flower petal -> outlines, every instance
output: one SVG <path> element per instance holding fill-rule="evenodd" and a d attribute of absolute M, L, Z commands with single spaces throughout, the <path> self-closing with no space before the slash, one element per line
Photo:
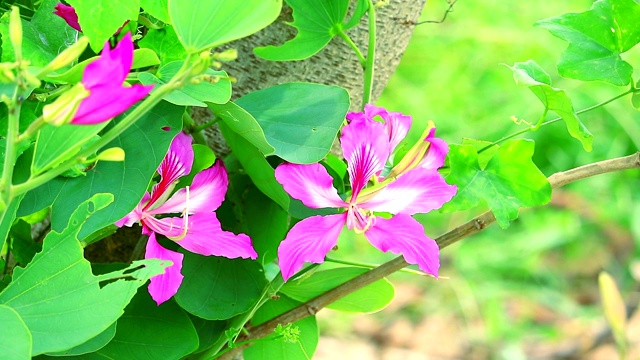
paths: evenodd
<path fill-rule="evenodd" d="M 276 180 L 283 185 L 286 192 L 294 198 L 300 200 L 307 206 L 313 208 L 334 208 L 343 207 L 347 205 L 339 196 L 336 189 L 332 185 L 333 180 L 324 167 L 318 163 L 304 165 L 284 163 L 276 167 L 275 174 Z"/>
<path fill-rule="evenodd" d="M 225 197 L 228 185 L 228 177 L 224 165 L 219 159 L 213 166 L 196 174 L 189 189 L 189 195 L 187 200 L 187 192 L 186 188 L 179 189 L 163 204 L 158 208 L 148 211 L 149 214 L 181 213 L 187 208 L 190 214 L 215 211 L 221 205 Z"/>
<path fill-rule="evenodd" d="M 373 175 L 383 170 L 386 162 L 390 154 L 391 148 L 384 124 L 368 119 L 353 121 L 342 129 L 341 142 L 344 157 L 347 161 L 348 165 L 347 169 L 349 173 L 352 189 L 354 199 Z"/>
<path fill-rule="evenodd" d="M 364 112 L 350 112 L 346 114 L 346 119 L 350 121 L 355 121 L 367 119 L 372 119 L 376 116 L 382 116 L 382 114 L 386 114 L 387 112 L 386 108 L 376 106 L 371 104 L 365 104 Z"/>
<path fill-rule="evenodd" d="M 135 223 L 141 220 L 143 215 L 143 207 L 145 203 L 149 200 L 150 196 L 146 191 L 141 200 L 131 212 L 121 219 L 115 223 L 116 226 L 121 227 L 125 226 L 130 227 Z"/>
<path fill-rule="evenodd" d="M 127 33 L 121 40 L 113 50 L 111 50 L 108 41 L 105 45 L 99 58 L 87 65 L 84 71 L 82 82 L 90 91 L 93 86 L 108 85 L 121 88 L 124 81 L 132 66 L 133 52 L 133 44 L 131 34 Z M 107 100 L 114 100 L 114 97 Z"/>
<path fill-rule="evenodd" d="M 80 26 L 78 22 L 78 17 L 73 7 L 60 3 L 56 4 L 54 14 L 59 16 L 64 19 L 67 24 L 76 30 L 80 32 L 82 31 Z"/>
<path fill-rule="evenodd" d="M 372 195 L 372 197 L 359 203 L 360 207 L 370 210 L 397 214 L 401 213 L 411 215 L 417 213 L 425 213 L 439 208 L 453 197 L 457 190 L 457 186 L 447 184 L 442 176 L 436 171 L 420 168 L 414 168 Z"/>
<path fill-rule="evenodd" d="M 189 216 L 189 227 L 186 236 L 176 242 L 181 246 L 191 252 L 207 256 L 212 255 L 230 258 L 247 258 L 256 259 L 258 255 L 253 248 L 250 238 L 244 234 L 235 234 L 221 229 L 221 225 L 216 216 L 212 211 L 207 213 L 200 213 Z"/>
<path fill-rule="evenodd" d="M 437 277 L 439 265 L 439 249 L 436 242 L 425 235 L 423 226 L 409 215 L 399 214 L 390 219 L 376 218 L 376 223 L 365 232 L 365 235 L 372 245 L 384 252 L 391 252 L 395 254 L 402 254 L 407 263 L 412 264 L 417 264 L 421 270 Z"/>
<path fill-rule="evenodd" d="M 151 199 L 148 204 L 147 209 L 152 208 L 154 204 L 160 200 L 160 205 L 164 201 L 159 199 L 165 199 L 169 196 L 175 181 L 191 172 L 194 155 L 193 148 L 191 147 L 192 137 L 180 131 L 173 140 L 167 153 L 158 167 L 158 172 L 161 177 L 161 181 L 153 186 L 151 194 Z"/>
<path fill-rule="evenodd" d="M 431 143 L 424 157 L 421 161 L 418 166 L 427 169 L 436 170 L 443 166 L 445 161 L 446 156 L 449 151 L 449 146 L 443 139 L 435 137 L 435 129 L 434 127 L 425 140 Z"/>
<path fill-rule="evenodd" d="M 88 97 L 82 100 L 74 117 L 71 124 L 95 124 L 109 120 L 125 111 L 138 101 L 144 98 L 151 90 L 154 86 L 146 86 L 138 84 L 129 87 L 115 86 L 111 84 L 99 85 L 88 88 L 90 93 Z"/>
<path fill-rule="evenodd" d="M 323 216 L 318 215 L 307 218 L 297 223 L 289 232 L 286 237 L 280 244 L 278 251 L 278 260 L 281 270 L 283 278 L 286 281 L 298 271 L 301 269 L 305 262 L 322 263 L 327 253 L 337 244 L 337 240 L 346 220 L 346 213 L 333 215 Z"/>
<path fill-rule="evenodd" d="M 163 247 L 157 242 L 155 233 L 151 233 L 148 240 L 146 248 L 145 259 L 150 259 L 152 258 L 171 261 L 173 264 L 165 269 L 165 273 L 151 277 L 148 290 L 152 298 L 159 305 L 167 300 L 177 293 L 183 279 L 181 272 L 182 262 L 184 255 L 167 249 Z"/>
<path fill-rule="evenodd" d="M 390 112 L 381 115 L 385 122 L 386 130 L 388 134 L 392 153 L 397 146 L 406 136 L 411 126 L 412 120 L 411 116 L 405 115 L 399 112 Z"/>

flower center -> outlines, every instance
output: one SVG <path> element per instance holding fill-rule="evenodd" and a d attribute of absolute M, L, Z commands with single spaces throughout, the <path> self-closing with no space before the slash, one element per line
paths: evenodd
<path fill-rule="evenodd" d="M 366 232 L 371 226 L 375 225 L 376 216 L 371 211 L 364 209 L 358 207 L 357 204 L 350 204 L 348 209 L 347 220 L 346 224 L 348 229 L 353 230 L 359 234 Z"/>

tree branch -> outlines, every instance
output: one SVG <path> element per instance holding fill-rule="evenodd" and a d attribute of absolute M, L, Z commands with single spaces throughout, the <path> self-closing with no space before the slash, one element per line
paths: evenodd
<path fill-rule="evenodd" d="M 247 327 L 248 334 L 239 338 L 238 342 L 261 338 L 271 334 L 278 324 L 286 325 L 315 314 L 321 309 L 341 298 L 359 289 L 385 277 L 403 268 L 409 264 L 400 256 L 351 280 L 275 318 L 255 327 Z M 631 155 L 594 163 L 551 175 L 548 179 L 553 188 L 558 188 L 573 182 L 600 174 L 636 168 L 640 168 L 640 152 Z M 441 249 L 469 236 L 473 235 L 483 230 L 495 221 L 495 215 L 488 211 L 449 231 L 435 239 Z M 232 359 L 235 353 L 250 345 L 242 345 L 223 355 L 220 359 Z"/>

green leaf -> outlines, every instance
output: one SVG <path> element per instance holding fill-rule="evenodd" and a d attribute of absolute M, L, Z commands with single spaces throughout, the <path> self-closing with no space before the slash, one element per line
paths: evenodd
<path fill-rule="evenodd" d="M 205 101 L 213 103 L 226 103 L 231 98 L 231 84 L 226 72 L 207 69 L 205 74 L 217 80 L 214 82 L 202 81 L 196 84 L 190 83 L 185 86 L 166 95 L 163 99 L 173 104 L 184 106 L 195 106 L 206 107 Z M 138 77 L 141 82 L 146 85 L 152 84 L 163 85 L 169 82 L 182 66 L 183 61 L 176 61 L 167 64 L 160 68 L 157 74 L 159 78 L 155 75 L 145 72 L 140 73 Z M 157 90 L 160 86 L 156 86 L 152 92 Z"/>
<path fill-rule="evenodd" d="M 11 252 L 17 264 L 18 264 L 24 267 L 32 260 L 36 253 L 40 252 L 42 250 L 42 246 L 40 242 L 36 242 L 32 239 L 31 232 L 31 225 L 20 218 L 19 220 L 15 222 L 10 231 L 11 243 Z"/>
<path fill-rule="evenodd" d="M 299 338 L 297 342 L 286 342 L 281 339 L 257 342 L 252 345 L 243 351 L 243 359 L 248 360 L 305 360 L 312 359 L 317 346 L 319 337 L 318 328 L 315 316 L 311 316 L 292 323 L 292 327 L 297 327 L 299 330 Z M 269 320 L 301 304 L 282 294 L 277 300 L 270 300 L 257 310 L 252 319 L 252 325 L 256 326 Z M 270 335 L 272 338 L 276 335 Z"/>
<path fill-rule="evenodd" d="M 117 322 L 115 322 L 104 331 L 86 342 L 74 347 L 61 352 L 55 353 L 49 353 L 45 355 L 52 356 L 74 356 L 86 354 L 94 352 L 102 348 L 108 344 L 114 337 L 116 333 Z"/>
<path fill-rule="evenodd" d="M 152 300 L 147 291 L 139 291 L 126 308 L 123 315 L 117 322 L 117 328 L 115 336 L 108 344 L 94 353 L 84 355 L 76 359 L 147 359 L 151 360 L 158 359 L 180 359 L 198 348 L 198 335 L 187 314 L 172 300 L 166 302 L 159 306 Z"/>
<path fill-rule="evenodd" d="M 640 110 L 640 92 L 634 92 L 631 99 L 632 106 L 637 110 Z M 640 79 L 636 84 L 636 89 L 640 87 Z"/>
<path fill-rule="evenodd" d="M 562 54 L 558 64 L 559 74 L 565 77 L 586 81 L 600 80 L 616 85 L 626 85 L 630 82 L 633 70 L 632 66 L 621 58 L 620 54 L 626 52 L 640 42 L 640 28 L 637 23 L 640 16 L 640 4 L 633 0 L 601 0 L 594 2 L 590 10 L 580 13 L 570 13 L 554 18 L 538 21 L 536 25 L 547 29 L 555 36 L 569 42 L 569 46 Z"/>
<path fill-rule="evenodd" d="M 140 7 L 140 0 L 95 0 L 90 2 L 82 0 L 68 0 L 69 5 L 73 6 L 78 16 L 78 20 L 83 32 L 90 40 L 90 45 L 94 52 L 98 53 L 104 47 L 106 42 L 123 26 L 126 21 L 137 21 Z"/>
<path fill-rule="evenodd" d="M 256 147 L 236 133 L 231 130 L 224 122 L 219 124 L 222 133 L 228 145 L 232 150 L 234 155 L 242 165 L 248 175 L 256 186 L 266 195 L 273 200 L 285 210 L 289 210 L 290 199 L 289 195 L 285 192 L 281 184 L 276 181 L 275 176 L 275 171 Z"/>
<path fill-rule="evenodd" d="M 356 7 L 352 16 L 348 22 L 344 24 L 344 31 L 348 30 L 354 27 L 359 23 L 361 19 L 368 11 L 369 5 L 367 0 L 357 0 Z"/>
<path fill-rule="evenodd" d="M 0 305 L 0 324 L 3 324 L 0 328 L 0 349 L 2 349 L 2 359 L 13 360 L 31 359 L 32 337 L 27 326 L 18 313 L 9 306 Z"/>
<path fill-rule="evenodd" d="M 297 301 L 306 302 L 352 279 L 368 271 L 370 269 L 354 267 L 342 267 L 313 273 L 311 276 L 288 282 L 280 289 L 282 293 Z M 342 298 L 334 302 L 327 306 L 328 308 L 341 311 L 356 313 L 371 313 L 379 311 L 385 308 L 394 299 L 394 286 L 386 279 L 381 279 Z"/>
<path fill-rule="evenodd" d="M 237 1 L 215 0 L 193 0 L 187 1 L 169 0 L 169 13 L 172 23 L 181 42 L 188 53 L 197 53 L 250 35 L 262 29 L 274 21 L 280 13 L 282 5 L 281 0 L 255 0 Z"/>
<path fill-rule="evenodd" d="M 148 185 L 158 166 L 164 157 L 173 138 L 182 128 L 182 118 L 183 108 L 177 107 L 166 102 L 161 102 L 143 116 L 132 126 L 104 148 L 119 146 L 127 153 L 123 162 L 98 162 L 94 169 L 87 172 L 85 176 L 73 178 L 56 178 L 27 193 L 18 211 L 18 216 L 28 215 L 52 205 L 51 220 L 53 230 L 59 231 L 65 227 L 68 219 L 75 208 L 96 193 L 114 193 L 115 200 L 109 207 L 89 219 L 80 233 L 80 239 L 119 220 L 135 207 L 147 189 Z"/>
<path fill-rule="evenodd" d="M 16 217 L 16 214 L 24 195 L 20 195 L 12 200 L 5 210 L 0 212 L 0 252 L 4 247 L 4 245 Z"/>
<path fill-rule="evenodd" d="M 22 48 L 24 58 L 29 60 L 31 66 L 42 67 L 49 63 L 52 60 L 70 44 L 74 43 L 77 33 L 74 29 L 68 26 L 63 19 L 53 14 L 54 8 L 59 1 L 55 0 L 44 0 L 34 15 L 30 22 L 22 20 L 23 37 Z M 13 49 L 10 41 L 2 41 L 2 61 L 15 61 Z M 3 39 L 9 39 L 9 19 L 7 12 L 0 20 L 0 33 Z"/>
<path fill-rule="evenodd" d="M 187 313 L 198 335 L 199 343 L 198 349 L 193 353 L 197 353 L 207 349 L 211 346 L 223 335 L 226 328 L 226 321 L 206 320 L 188 313 Z"/>
<path fill-rule="evenodd" d="M 275 61 L 282 61 L 303 60 L 314 55 L 327 45 L 334 36 L 346 30 L 343 24 L 349 5 L 349 1 L 343 0 L 328 0 L 324 1 L 310 0 L 287 0 L 287 4 L 292 8 L 294 21 L 290 24 L 298 30 L 297 36 L 280 46 L 257 47 L 253 50 L 255 54 L 265 59 Z M 363 14 L 361 5 L 355 15 L 358 20 L 347 24 L 347 27 L 355 25 Z"/>
<path fill-rule="evenodd" d="M 510 67 L 513 72 L 514 79 L 518 85 L 527 87 L 534 93 L 545 106 L 545 114 L 549 109 L 559 115 L 565 122 L 568 130 L 571 136 L 581 141 L 583 148 L 587 151 L 592 151 L 593 136 L 586 127 L 579 119 L 574 110 L 571 99 L 566 95 L 565 91 L 551 87 L 550 77 L 538 64 L 531 60 L 523 63 L 515 63 L 513 67 Z"/>
<path fill-rule="evenodd" d="M 87 65 L 99 58 L 99 56 L 95 56 L 77 64 L 70 69 L 62 73 L 54 73 L 46 75 L 46 80 L 55 83 L 70 83 L 74 84 L 79 82 L 82 80 L 83 72 Z M 154 51 L 149 49 L 134 49 L 133 56 L 132 69 L 138 69 L 158 65 L 160 60 Z"/>
<path fill-rule="evenodd" d="M 51 231 L 45 239 L 42 252 L 38 253 L 26 268 L 15 267 L 13 280 L 0 295 L 0 303 L 13 308 L 21 317 L 27 325 L 33 336 L 32 354 L 63 351 L 83 343 L 101 333 L 120 317 L 124 308 L 136 292 L 137 288 L 145 284 L 149 278 L 161 273 L 168 264 L 154 259 L 135 262 L 126 269 L 98 276 L 92 275 L 90 264 L 83 258 L 83 250 L 78 241 L 78 233 L 89 216 L 103 209 L 114 199 L 111 194 L 98 194 L 80 205 L 69 218 L 68 226 L 61 232 Z"/>
<path fill-rule="evenodd" d="M 105 122 L 93 125 L 79 126 L 70 124 L 61 126 L 55 126 L 47 124 L 38 132 L 35 147 L 34 157 L 31 170 L 33 175 L 37 175 L 73 157 L 82 147 L 86 143 L 93 139 L 108 123 Z"/>
<path fill-rule="evenodd" d="M 170 19 L 168 11 L 168 0 L 140 0 L 140 5 L 146 13 L 165 23 L 170 23 Z"/>
<path fill-rule="evenodd" d="M 262 128 L 256 119 L 243 108 L 232 102 L 228 102 L 224 104 L 208 104 L 209 107 L 216 116 L 222 119 L 225 123 L 232 131 L 241 136 L 249 142 L 265 155 L 270 155 L 274 153 L 275 149 L 268 142 Z"/>
<path fill-rule="evenodd" d="M 263 130 L 269 144 L 275 148 L 274 154 L 292 163 L 308 164 L 320 161 L 329 151 L 348 110 L 350 103 L 347 91 L 339 87 L 308 83 L 286 83 L 266 89 L 253 92 L 239 99 L 235 102 L 256 118 Z"/>
<path fill-rule="evenodd" d="M 258 300 L 267 282 L 260 264 L 252 260 L 236 259 L 228 259 L 223 257 L 209 256 L 203 256 L 185 251 L 182 272 L 184 278 L 179 290 L 175 296 L 176 300 L 181 307 L 192 314 L 208 320 L 224 320 L 249 310 Z"/>
<path fill-rule="evenodd" d="M 187 53 L 177 37 L 174 28 L 171 26 L 166 26 L 160 29 L 149 29 L 145 37 L 138 42 L 138 45 L 142 48 L 147 48 L 153 50 L 160 58 L 163 65 L 175 61 L 183 61 L 187 57 Z"/>
<path fill-rule="evenodd" d="M 478 154 L 474 147 L 467 145 L 452 145 L 448 157 L 450 165 L 450 173 L 446 178 L 448 183 L 457 185 L 458 189 L 456 196 L 442 208 L 449 211 L 464 210 L 486 204 L 493 212 L 499 225 L 503 228 L 508 228 L 510 221 L 518 217 L 518 208 L 544 205 L 550 201 L 551 187 L 547 179 L 536 166 L 531 159 L 534 151 L 534 142 L 529 140 L 511 140 L 504 143 L 483 169 L 478 162 Z"/>

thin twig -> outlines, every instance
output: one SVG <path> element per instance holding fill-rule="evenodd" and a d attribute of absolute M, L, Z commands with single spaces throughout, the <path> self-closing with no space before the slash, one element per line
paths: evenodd
<path fill-rule="evenodd" d="M 400 256 L 343 284 L 256 327 L 247 327 L 248 334 L 237 339 L 243 342 L 264 337 L 272 333 L 278 324 L 285 325 L 316 314 L 321 309 L 341 298 L 359 289 L 383 278 L 403 268 L 409 264 Z M 636 168 L 640 168 L 640 152 L 632 155 L 598 162 L 554 174 L 548 178 L 552 188 L 558 188 L 570 183 L 604 173 Z M 460 240 L 480 232 L 495 221 L 495 215 L 488 211 L 453 229 L 435 239 L 441 249 Z M 237 347 L 223 356 L 219 360 L 230 360 L 237 353 L 250 344 Z"/>
<path fill-rule="evenodd" d="M 448 1 L 449 6 L 448 7 L 445 11 L 441 19 L 439 20 L 428 20 L 420 22 L 417 22 L 415 25 L 417 26 L 422 24 L 431 23 L 439 24 L 444 22 L 446 19 L 449 13 L 453 12 L 453 8 L 455 4 L 458 0 L 454 0 L 452 1 Z"/>

